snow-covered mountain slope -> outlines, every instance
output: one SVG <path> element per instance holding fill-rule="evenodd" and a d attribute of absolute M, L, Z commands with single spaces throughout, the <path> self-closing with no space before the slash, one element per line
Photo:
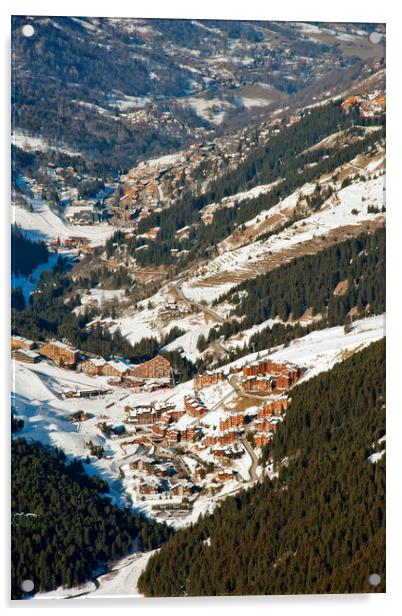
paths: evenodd
<path fill-rule="evenodd" d="M 138 578 L 146 566 L 149 559 L 155 552 L 155 550 L 145 553 L 135 553 L 124 558 L 113 564 L 108 572 L 83 585 L 76 588 L 65 589 L 61 587 L 53 591 L 45 593 L 39 593 L 34 596 L 34 599 L 74 599 L 72 598 L 87 599 L 124 598 L 128 599 L 140 597 L 137 587 Z"/>
<path fill-rule="evenodd" d="M 113 233 L 116 229 L 105 223 L 90 226 L 80 225 L 71 225 L 59 215 L 52 210 L 48 202 L 44 200 L 36 198 L 31 201 L 33 211 L 30 211 L 23 207 L 18 205 L 12 205 L 12 220 L 20 226 L 25 231 L 27 236 L 35 240 L 42 239 L 48 241 L 60 239 L 62 240 L 73 236 L 85 239 L 89 243 L 94 246 L 103 244 Z"/>
<path fill-rule="evenodd" d="M 211 261 L 182 284 L 184 294 L 191 300 L 211 302 L 240 282 L 284 263 L 293 257 L 316 252 L 329 245 L 358 234 L 369 227 L 375 228 L 384 224 L 384 215 L 381 211 L 385 204 L 385 176 L 382 170 L 373 172 L 369 166 L 364 169 L 358 168 L 365 173 L 364 181 L 360 179 L 343 188 L 339 184 L 333 195 L 325 202 L 317 212 L 313 212 L 301 220 L 263 240 L 258 240 L 233 250 L 227 250 Z M 266 212 L 262 212 L 257 218 L 263 219 L 295 207 L 301 193 L 311 194 L 312 187 L 306 186 Z M 376 171 L 383 162 L 378 160 L 373 163 Z M 247 225 L 252 226 L 255 221 L 250 221 Z M 227 240 L 224 245 L 229 245 Z"/>
<path fill-rule="evenodd" d="M 379 315 L 355 321 L 350 332 L 346 334 L 344 327 L 339 326 L 313 332 L 305 336 L 291 341 L 287 347 L 282 346 L 268 353 L 264 352 L 254 353 L 248 355 L 227 365 L 226 369 L 244 365 L 268 356 L 274 361 L 290 362 L 308 368 L 308 372 L 304 378 L 311 378 L 319 373 L 330 369 L 336 363 L 343 360 L 352 353 L 385 336 L 385 315 Z"/>

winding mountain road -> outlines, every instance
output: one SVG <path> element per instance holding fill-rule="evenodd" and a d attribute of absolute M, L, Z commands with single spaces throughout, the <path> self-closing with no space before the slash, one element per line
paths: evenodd
<path fill-rule="evenodd" d="M 241 439 L 242 443 L 249 454 L 252 460 L 252 463 L 250 469 L 249 468 L 250 480 L 251 482 L 255 482 L 259 480 L 258 479 L 256 471 L 258 464 L 258 460 L 256 455 L 251 445 L 248 441 L 245 434 Z"/>
<path fill-rule="evenodd" d="M 200 311 L 207 315 L 215 321 L 219 323 L 224 323 L 225 319 L 214 310 L 210 308 L 199 303 L 193 301 L 186 297 L 183 292 L 181 284 L 182 283 L 182 279 L 175 284 L 173 288 L 178 298 L 188 305 L 196 308 Z"/>

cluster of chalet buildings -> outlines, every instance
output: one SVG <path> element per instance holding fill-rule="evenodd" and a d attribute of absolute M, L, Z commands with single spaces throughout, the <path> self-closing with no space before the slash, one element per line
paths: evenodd
<path fill-rule="evenodd" d="M 79 237 L 72 236 L 67 238 L 58 238 L 50 241 L 49 245 L 55 250 L 74 250 L 81 251 L 87 253 L 91 251 L 91 246 L 84 237 Z"/>
<path fill-rule="evenodd" d="M 181 430 L 171 427 L 167 429 L 166 434 L 166 439 L 169 444 L 174 445 L 182 442 L 187 443 L 194 443 L 195 441 L 199 441 L 202 435 L 202 430 L 200 427 L 196 427 L 192 425 L 190 425 L 185 428 Z"/>
<path fill-rule="evenodd" d="M 219 490 L 219 484 L 238 479 L 238 473 L 230 464 L 246 454 L 241 442 L 244 437 L 247 418 L 246 413 L 231 413 L 219 421 L 219 431 L 204 431 L 205 427 L 194 422 L 179 429 L 177 423 L 189 410 L 177 407 L 172 403 L 165 402 L 133 407 L 125 405 L 126 422 L 136 425 L 149 425 L 151 434 L 158 438 L 163 438 L 168 445 L 173 446 L 179 443 L 194 444 L 195 451 L 201 452 L 208 448 L 216 466 L 208 480 L 207 489 L 211 491 Z M 176 466 L 177 462 L 161 463 L 150 457 L 140 456 L 130 463 L 131 470 L 136 471 L 137 489 L 139 498 L 162 501 L 176 496 L 180 497 L 191 496 L 197 488 L 198 482 L 205 480 L 205 469 L 198 465 L 188 477 L 175 482 Z M 249 425 L 253 436 L 252 443 L 254 447 L 262 447 L 272 438 L 289 405 L 289 399 L 285 394 L 264 402 Z M 194 402 L 198 404 L 196 399 L 186 395 L 188 408 L 193 411 Z"/>
<path fill-rule="evenodd" d="M 219 429 L 209 432 L 195 421 L 182 428 L 177 427 L 177 423 L 186 414 L 202 422 L 202 417 L 208 413 L 208 409 L 202 400 L 198 397 L 190 395 L 185 395 L 182 408 L 176 408 L 174 404 L 142 405 L 135 407 L 125 406 L 126 423 L 137 425 L 150 425 L 150 431 L 154 437 L 165 440 L 170 445 L 181 443 L 197 443 L 196 447 L 201 450 L 209 447 L 214 448 L 224 448 L 238 443 L 244 434 L 247 418 L 245 413 L 233 413 L 219 420 Z M 270 384 L 270 391 L 283 391 L 295 383 L 300 378 L 301 370 L 296 366 L 269 361 L 243 366 L 243 385 L 247 387 L 247 383 L 264 381 Z M 282 420 L 282 416 L 288 407 L 288 398 L 282 395 L 265 403 L 259 410 L 251 426 L 255 446 L 259 447 L 265 444 L 273 435 L 278 425 Z M 201 389 L 220 382 L 225 379 L 224 373 L 219 371 L 205 373 L 195 379 L 195 389 Z"/>
<path fill-rule="evenodd" d="M 259 409 L 258 413 L 258 417 L 263 418 L 274 416 L 279 416 L 283 415 L 288 408 L 289 404 L 289 398 L 286 396 L 281 396 L 272 401 L 268 401 Z"/>
<path fill-rule="evenodd" d="M 153 424 L 160 420 L 162 416 L 172 417 L 175 412 L 175 404 L 155 404 L 157 403 L 149 405 L 142 405 L 134 407 L 127 405 L 124 407 L 125 417 L 125 422 L 137 425 L 144 425 Z M 175 416 L 179 416 L 176 413 Z"/>
<path fill-rule="evenodd" d="M 227 419 L 221 420 L 219 424 L 219 429 L 224 432 L 224 431 L 229 430 L 233 428 L 237 428 L 244 425 L 245 421 L 245 417 L 243 413 L 234 414 L 230 415 Z"/>
<path fill-rule="evenodd" d="M 40 354 L 36 350 L 36 345 L 34 341 L 24 338 L 20 336 L 11 336 L 11 354 L 13 359 L 27 363 L 38 363 L 40 360 Z"/>
<path fill-rule="evenodd" d="M 76 172 L 73 167 L 69 166 L 65 167 L 57 167 L 52 163 L 42 166 L 38 170 L 42 178 L 46 176 L 46 186 L 43 182 L 39 183 L 37 179 L 23 176 L 19 176 L 18 181 L 20 186 L 31 191 L 38 198 L 43 199 L 51 184 L 59 202 L 64 206 L 64 210 L 67 220 L 76 225 L 91 225 L 106 219 L 107 217 L 104 207 L 105 198 L 116 190 L 114 185 L 106 186 L 94 196 L 83 199 L 80 194 L 79 185 L 95 178 L 86 175 L 82 175 Z"/>
<path fill-rule="evenodd" d="M 244 448 L 236 446 L 236 443 L 233 447 L 232 445 L 226 446 L 220 446 L 213 449 L 211 453 L 215 459 L 221 460 L 228 460 L 226 461 L 235 460 L 241 458 L 244 454 Z"/>
<path fill-rule="evenodd" d="M 58 364 L 71 369 L 76 368 L 81 356 L 80 352 L 69 345 L 63 343 L 58 341 L 53 341 L 42 343 L 38 343 L 19 336 L 11 336 L 11 345 L 12 357 L 20 361 L 24 361 L 28 363 L 36 363 L 44 357 L 48 357 Z"/>
<path fill-rule="evenodd" d="M 289 364 L 274 362 L 270 360 L 262 360 L 264 361 L 255 362 L 244 366 L 242 372 L 243 373 L 242 384 L 245 391 L 259 391 L 264 392 L 285 391 L 293 385 L 299 380 L 303 373 L 302 369 L 297 366 Z"/>
<path fill-rule="evenodd" d="M 169 380 L 171 376 L 171 363 L 160 354 L 150 360 L 138 365 L 133 365 L 122 361 L 112 360 L 107 361 L 100 357 L 84 357 L 79 350 L 60 341 L 54 340 L 42 343 L 37 343 L 19 336 L 12 336 L 11 341 L 12 358 L 29 363 L 36 363 L 43 357 L 47 357 L 62 367 L 79 371 L 92 376 L 102 376 L 117 377 L 121 380 L 132 377 L 141 381 L 151 379 L 164 379 Z"/>
<path fill-rule="evenodd" d="M 172 496 L 177 497 L 188 497 L 192 495 L 195 486 L 188 480 L 182 480 L 175 483 L 171 484 L 169 480 L 161 481 L 159 478 L 153 477 L 151 478 L 143 479 L 140 483 L 138 489 L 139 494 L 144 497 L 161 496 L 168 498 Z"/>
<path fill-rule="evenodd" d="M 183 316 L 188 314 L 189 310 L 184 304 L 180 304 L 175 301 L 169 301 L 161 307 L 158 311 L 158 317 L 163 321 L 167 321 L 171 319 Z"/>
<path fill-rule="evenodd" d="M 195 144 L 191 146 L 169 162 L 164 162 L 163 157 L 160 161 L 143 162 L 122 178 L 124 182 L 124 193 L 117 204 L 115 199 L 111 206 L 116 217 L 124 221 L 131 221 L 135 223 L 145 217 L 151 212 L 172 204 L 180 195 L 184 188 L 192 183 L 200 165 L 207 159 L 211 167 L 217 172 L 222 166 L 224 161 L 218 153 L 218 145 L 212 142 L 204 145 Z"/>
<path fill-rule="evenodd" d="M 254 440 L 254 446 L 260 447 L 266 444 L 273 436 L 279 423 L 283 421 L 283 415 L 288 407 L 289 400 L 286 396 L 282 396 L 272 401 L 267 402 L 259 409 L 256 417 L 251 426 Z M 242 413 L 235 413 L 219 421 L 219 432 L 205 435 L 201 441 L 201 446 L 214 448 L 218 447 L 223 448 L 230 446 L 236 445 L 244 434 L 244 427 L 246 423 L 246 415 Z M 215 449 L 211 452 L 214 456 L 216 451 L 222 451 Z M 218 452 L 217 456 L 221 455 Z"/>
<path fill-rule="evenodd" d="M 142 379 L 169 379 L 171 375 L 171 365 L 169 361 L 160 354 L 150 360 L 138 365 L 131 365 L 124 362 L 115 360 L 107 361 L 102 358 L 89 358 L 79 364 L 78 370 L 90 375 L 118 377 L 120 378 L 131 377 Z"/>
<path fill-rule="evenodd" d="M 194 490 L 194 484 L 187 479 L 183 478 L 175 478 L 177 471 L 175 467 L 172 463 L 163 463 L 150 456 L 139 456 L 130 462 L 129 466 L 131 470 L 135 471 L 136 478 L 139 479 L 138 492 L 141 497 L 151 497 L 158 496 L 163 498 L 178 497 L 187 497 L 191 496 Z"/>
<path fill-rule="evenodd" d="M 253 428 L 254 432 L 253 437 L 255 447 L 261 447 L 267 443 L 272 437 L 276 430 L 278 425 L 283 421 L 283 415 L 287 409 L 289 404 L 289 398 L 285 396 L 281 396 L 272 401 L 268 401 L 261 406 L 257 412 L 257 416 L 253 424 Z"/>
<path fill-rule="evenodd" d="M 183 409 L 177 409 L 174 404 L 159 404 L 155 403 L 150 405 L 141 405 L 133 407 L 127 405 L 124 407 L 125 417 L 125 423 L 130 424 L 135 426 L 150 425 L 152 434 L 157 438 L 165 438 L 170 445 L 177 444 L 181 442 L 194 442 L 200 439 L 202 434 L 201 428 L 190 425 L 181 430 L 173 426 L 187 412 Z"/>
<path fill-rule="evenodd" d="M 386 96 L 384 92 L 376 90 L 377 91 L 362 95 L 352 95 L 345 99 L 342 104 L 342 108 L 347 112 L 351 106 L 358 106 L 362 117 L 372 117 L 380 113 L 385 110 L 386 102 Z"/>
<path fill-rule="evenodd" d="M 193 144 L 187 149 L 174 156 L 170 161 L 163 157 L 158 161 L 144 161 L 121 178 L 124 183 L 123 192 L 119 199 L 112 198 L 107 200 L 108 212 L 123 223 L 128 223 L 135 229 L 140 221 L 151 213 L 172 205 L 187 187 L 193 187 L 200 175 L 200 167 L 208 163 L 208 170 L 202 170 L 201 177 L 213 178 L 225 168 L 229 169 L 244 161 L 252 148 L 266 143 L 272 133 L 278 132 L 282 120 L 275 118 L 261 125 L 257 138 L 245 129 L 239 132 L 238 138 L 220 138 L 207 143 Z M 299 115 L 295 114 L 289 119 L 289 124 L 300 120 Z M 207 222 L 212 220 L 214 214 L 207 214 L 211 218 Z M 141 109 L 140 114 L 146 112 Z"/>
<path fill-rule="evenodd" d="M 67 220 L 72 224 L 80 226 L 83 225 L 91 225 L 99 223 L 107 219 L 108 215 L 106 210 L 94 201 L 89 201 L 81 199 L 73 199 L 69 205 L 65 207 L 64 212 Z"/>
<path fill-rule="evenodd" d="M 241 430 L 237 428 L 232 428 L 223 432 L 215 434 L 209 434 L 204 437 L 202 443 L 204 447 L 212 447 L 216 445 L 223 446 L 230 445 L 236 443 L 239 439 L 241 434 Z"/>

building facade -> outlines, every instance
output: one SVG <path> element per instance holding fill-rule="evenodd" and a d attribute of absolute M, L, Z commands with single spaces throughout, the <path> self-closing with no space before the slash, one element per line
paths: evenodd
<path fill-rule="evenodd" d="M 157 356 L 146 362 L 137 366 L 131 366 L 128 375 L 138 377 L 144 379 L 149 379 L 170 378 L 171 374 L 171 365 L 169 361 L 161 355 L 157 355 Z"/>
<path fill-rule="evenodd" d="M 207 372 L 197 377 L 194 382 L 195 389 L 201 389 L 205 387 L 219 383 L 225 379 L 224 373 L 220 371 L 214 372 Z"/>
<path fill-rule="evenodd" d="M 56 362 L 58 365 L 62 365 L 66 367 L 73 368 L 77 365 L 80 355 L 79 351 L 68 345 L 58 341 L 50 341 L 40 346 L 40 353 Z"/>

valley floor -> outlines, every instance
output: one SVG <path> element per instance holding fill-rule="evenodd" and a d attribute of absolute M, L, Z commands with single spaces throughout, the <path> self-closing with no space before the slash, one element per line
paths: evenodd
<path fill-rule="evenodd" d="M 101 460 L 91 457 L 90 464 L 85 463 L 86 472 L 99 474 L 109 482 L 112 499 L 118 503 L 131 505 L 149 514 L 179 526 L 195 520 L 201 512 L 213 507 L 217 498 L 228 492 L 245 487 L 250 480 L 248 472 L 252 462 L 246 451 L 240 466 L 235 466 L 240 474 L 241 482 L 230 480 L 216 496 L 200 495 L 194 502 L 191 512 L 178 517 L 173 514 L 155 513 L 152 508 L 153 501 L 140 501 L 128 467 L 128 462 L 137 456 L 153 450 L 151 445 L 129 444 L 131 430 L 132 440 L 142 434 L 140 428 L 125 427 L 130 431 L 120 436 L 106 437 L 96 425 L 104 421 L 116 426 L 125 424 L 125 405 L 132 407 L 154 403 L 169 402 L 182 409 L 185 395 L 194 395 L 194 381 L 189 381 L 170 389 L 162 389 L 151 392 L 132 393 L 130 390 L 109 386 L 110 391 L 94 399 L 66 398 L 63 391 L 73 388 L 106 387 L 106 377 L 94 377 L 61 368 L 45 361 L 32 365 L 14 361 L 12 404 L 15 414 L 26 422 L 23 429 L 18 435 L 60 448 L 68 455 L 86 459 L 89 453 L 87 443 L 91 441 L 104 447 L 104 456 Z M 354 322 L 352 332 L 345 334 L 343 326 L 313 332 L 293 341 L 286 347 L 281 346 L 270 351 L 269 356 L 273 361 L 291 362 L 307 368 L 304 380 L 331 368 L 335 363 L 385 335 L 385 318 L 381 315 Z M 252 407 L 260 404 L 268 396 L 240 393 L 233 385 L 233 381 L 229 380 L 201 390 L 198 394 L 209 410 L 201 422 L 205 431 L 214 433 L 220 420 L 225 418 L 238 409 L 252 411 Z M 268 356 L 268 352 L 252 353 L 222 368 L 224 372 Z M 91 418 L 78 424 L 68 421 L 70 414 L 81 409 L 90 414 Z M 190 425 L 196 425 L 200 422 L 185 414 L 177 423 L 178 430 Z M 209 455 L 199 454 L 207 461 L 212 459 Z M 168 456 L 174 457 L 170 451 L 161 451 Z"/>

